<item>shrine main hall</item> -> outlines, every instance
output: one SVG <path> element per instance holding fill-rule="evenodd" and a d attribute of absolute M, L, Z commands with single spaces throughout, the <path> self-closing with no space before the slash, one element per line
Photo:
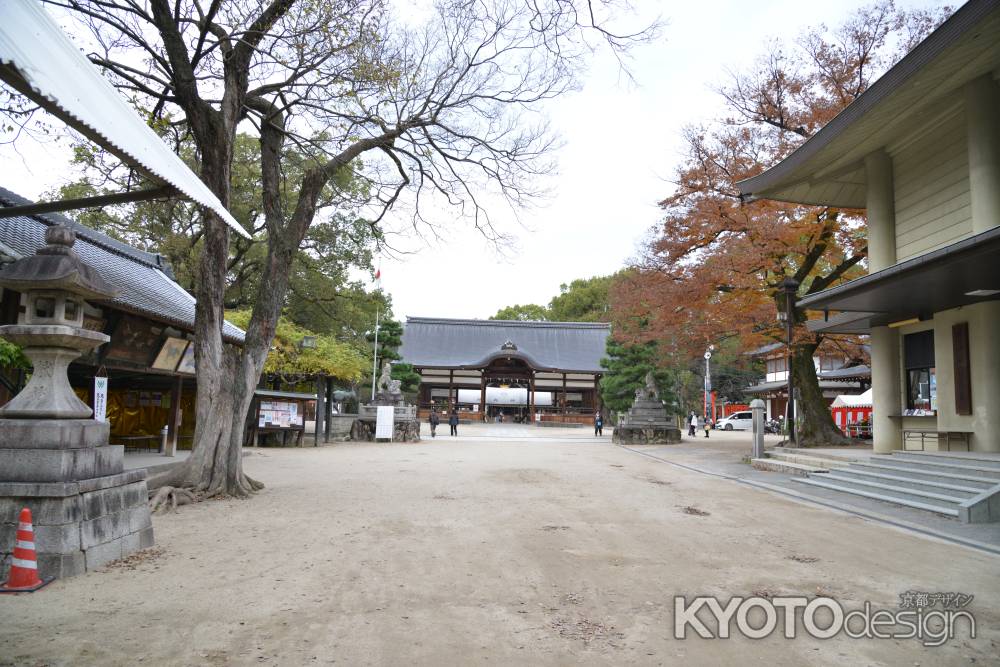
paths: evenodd
<path fill-rule="evenodd" d="M 411 364 L 421 377 L 417 400 L 421 419 L 434 407 L 441 410 L 459 409 L 462 419 L 526 422 L 589 423 L 600 408 L 599 381 L 605 371 L 601 365 L 611 327 L 604 323 L 449 319 L 407 317 L 399 352 L 402 361 Z"/>

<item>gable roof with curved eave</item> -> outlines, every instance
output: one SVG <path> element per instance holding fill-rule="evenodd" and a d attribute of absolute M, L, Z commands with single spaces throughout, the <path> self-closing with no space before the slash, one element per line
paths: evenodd
<path fill-rule="evenodd" d="M 398 351 L 403 361 L 417 367 L 481 369 L 494 359 L 510 357 L 524 360 L 535 370 L 566 372 L 599 373 L 606 372 L 599 362 L 606 356 L 606 344 L 610 331 L 610 324 L 600 323 L 484 320 L 408 317 L 403 328 L 402 344 Z M 517 350 L 500 350 L 508 340 L 517 346 Z"/>
<path fill-rule="evenodd" d="M 193 331 L 196 299 L 173 280 L 171 269 L 162 256 L 135 248 L 58 214 L 36 214 L 38 215 L 0 218 L 0 248 L 5 248 L 21 257 L 29 257 L 45 244 L 44 235 L 47 228 L 56 225 L 64 225 L 77 233 L 73 249 L 83 262 L 100 273 L 105 280 L 119 290 L 118 295 L 105 302 L 120 310 L 135 314 L 189 331 Z M 0 187 L 0 206 L 22 206 L 33 202 Z M 228 322 L 224 323 L 223 336 L 229 342 L 240 344 L 244 341 L 245 332 Z"/>
<path fill-rule="evenodd" d="M 752 199 L 768 199 L 812 205 L 865 209 L 867 188 L 863 159 L 873 152 L 920 131 L 955 105 L 965 83 L 1000 68 L 1000 0 L 969 0 L 834 118 L 782 161 L 761 173 L 736 184 L 742 196 Z"/>

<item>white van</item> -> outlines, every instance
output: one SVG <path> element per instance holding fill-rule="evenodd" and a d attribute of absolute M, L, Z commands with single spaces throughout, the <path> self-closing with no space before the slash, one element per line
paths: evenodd
<path fill-rule="evenodd" d="M 752 430 L 752 411 L 741 411 L 719 420 L 716 425 L 716 429 L 720 429 L 728 431 L 737 430 Z"/>

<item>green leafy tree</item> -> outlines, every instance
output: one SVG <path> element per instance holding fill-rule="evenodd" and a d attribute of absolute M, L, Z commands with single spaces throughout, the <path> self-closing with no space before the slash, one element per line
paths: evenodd
<path fill-rule="evenodd" d="M 489 317 L 492 320 L 527 321 L 547 321 L 551 319 L 548 309 L 544 306 L 536 304 L 518 304 L 502 308 L 493 316 Z"/>
<path fill-rule="evenodd" d="M 613 275 L 574 280 L 570 283 L 560 285 L 560 293 L 549 302 L 548 310 L 552 321 L 592 322 L 610 322 L 609 288 L 619 280 L 621 272 Z"/>
<path fill-rule="evenodd" d="M 607 357 L 600 362 L 609 372 L 602 377 L 600 385 L 601 394 L 604 404 L 612 410 L 621 412 L 627 410 L 634 402 L 636 390 L 644 386 L 646 374 L 652 371 L 661 400 L 665 402 L 669 411 L 676 412 L 677 408 L 674 390 L 675 374 L 658 363 L 658 352 L 656 343 L 624 344 L 611 337 L 606 344 Z"/>
<path fill-rule="evenodd" d="M 398 353 L 398 349 L 402 343 L 402 335 L 403 331 L 401 323 L 392 319 L 384 319 L 379 326 L 378 337 L 379 349 L 378 356 L 379 360 L 397 361 L 401 358 Z M 367 338 L 370 344 L 374 344 L 375 336 L 374 332 L 367 334 Z"/>
<path fill-rule="evenodd" d="M 356 381 L 362 377 L 368 363 L 362 351 L 352 344 L 338 341 L 332 337 L 312 332 L 297 325 L 283 316 L 278 322 L 271 350 L 262 369 L 265 375 L 276 377 L 286 384 L 294 385 L 321 375 L 332 377 L 348 383 Z M 251 312 L 247 310 L 227 311 L 226 318 L 240 328 L 248 326 L 251 320 Z M 315 347 L 302 346 L 303 340 L 307 337 L 315 338 Z"/>
<path fill-rule="evenodd" d="M 391 372 L 391 378 L 401 381 L 401 388 L 404 393 L 411 394 L 417 390 L 421 381 L 421 375 L 416 372 L 411 364 L 403 362 L 396 362 L 392 365 Z"/>
<path fill-rule="evenodd" d="M 350 316 L 358 307 L 348 302 L 359 298 L 369 302 L 372 318 L 380 298 L 365 292 L 362 284 L 349 278 L 354 271 L 372 271 L 372 248 L 382 239 L 379 229 L 369 221 L 350 213 L 350 208 L 329 212 L 335 202 L 367 200 L 369 192 L 365 181 L 346 168 L 325 186 L 317 204 L 318 212 L 291 264 L 283 314 L 307 329 L 360 339 L 370 323 Z M 153 201 L 83 210 L 76 215 L 79 222 L 129 244 L 165 256 L 179 284 L 187 290 L 195 290 L 198 256 L 204 243 L 199 229 L 200 213 L 193 204 L 181 200 Z M 233 310 L 251 307 L 267 258 L 268 234 L 261 218 L 261 175 L 259 138 L 240 133 L 235 139 L 232 172 L 233 192 L 229 210 L 253 238 L 233 237 L 224 296 L 225 308 Z M 117 160 L 87 143 L 74 144 L 74 164 L 83 170 L 83 178 L 62 187 L 49 198 L 73 198 L 113 193 L 127 188 L 130 175 L 117 169 Z M 298 180 L 308 167 L 311 155 L 296 147 L 283 152 L 282 170 L 287 179 Z M 196 168 L 196 150 L 192 139 L 188 135 L 173 141 L 176 151 L 192 168 Z M 294 192 L 282 190 L 283 205 L 294 206 Z M 154 126 L 169 140 L 173 129 L 159 124 Z"/>
<path fill-rule="evenodd" d="M 22 369 L 27 369 L 31 367 L 30 362 L 24 354 L 21 347 L 0 337 L 0 369 L 8 368 L 13 369 L 21 368 Z"/>
<path fill-rule="evenodd" d="M 387 319 L 380 323 L 378 339 L 379 345 L 379 357 L 380 364 L 385 361 L 391 362 L 391 378 L 401 381 L 401 388 L 404 393 L 412 393 L 416 391 L 421 381 L 421 376 L 416 372 L 411 364 L 401 362 L 398 350 L 402 343 L 403 326 L 398 320 Z M 368 333 L 367 338 L 370 345 L 374 345 L 374 333 Z M 371 379 L 369 371 L 367 378 L 369 384 Z"/>
<path fill-rule="evenodd" d="M 612 275 L 578 279 L 560 285 L 560 293 L 552 298 L 546 306 L 535 304 L 517 304 L 500 309 L 491 319 L 498 320 L 538 321 L 591 322 L 609 322 L 609 289 L 620 280 L 627 270 L 623 270 Z"/>

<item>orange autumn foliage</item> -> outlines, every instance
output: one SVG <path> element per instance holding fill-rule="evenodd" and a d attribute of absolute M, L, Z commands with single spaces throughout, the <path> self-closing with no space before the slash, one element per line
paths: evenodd
<path fill-rule="evenodd" d="M 784 310 L 784 298 L 778 288 L 784 278 L 793 277 L 800 283 L 799 298 L 863 274 L 867 247 L 863 212 L 768 201 L 741 201 L 735 184 L 782 160 L 867 89 L 869 84 L 932 30 L 950 11 L 903 11 L 888 0 L 858 10 L 837 28 L 815 27 L 790 45 L 774 42 L 748 70 L 732 74 L 729 82 L 718 90 L 726 108 L 724 119 L 686 130 L 686 155 L 674 178 L 675 190 L 659 204 L 665 215 L 646 240 L 632 270 L 618 284 L 611 298 L 617 336 L 627 341 L 657 340 L 665 353 L 675 355 L 674 363 L 700 355 L 707 344 L 736 337 L 745 350 L 785 338 L 783 326 L 776 320 L 777 308 Z M 817 405 L 803 407 L 803 417 L 815 423 L 802 425 L 820 442 L 836 440 L 833 423 L 824 405 L 811 358 L 820 347 L 840 347 L 848 358 L 861 356 L 857 340 L 833 339 L 807 331 L 804 312 L 797 312 L 793 368 L 805 402 L 814 397 Z"/>

